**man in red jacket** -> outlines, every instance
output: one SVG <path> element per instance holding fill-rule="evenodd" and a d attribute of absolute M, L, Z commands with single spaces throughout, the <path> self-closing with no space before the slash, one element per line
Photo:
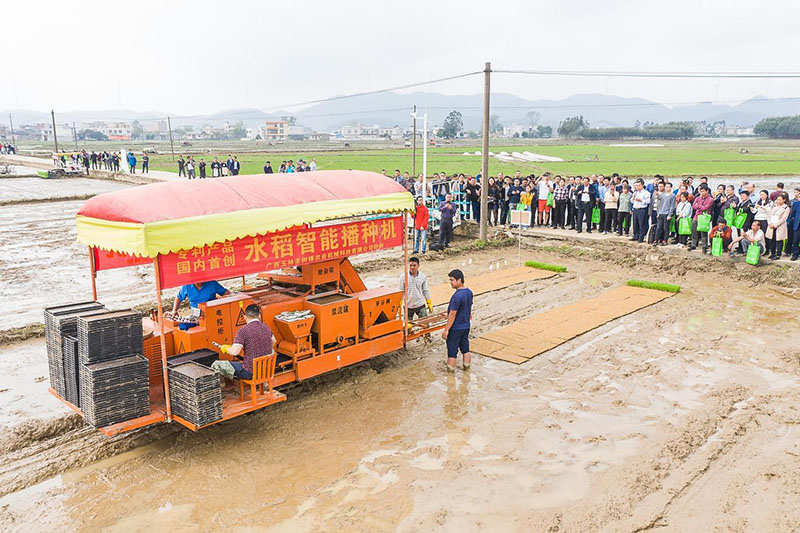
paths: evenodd
<path fill-rule="evenodd" d="M 429 213 L 428 208 L 424 205 L 422 196 L 418 196 L 416 200 L 416 206 L 414 216 L 414 246 L 413 253 L 426 253 L 427 241 L 427 231 L 429 220 Z"/>

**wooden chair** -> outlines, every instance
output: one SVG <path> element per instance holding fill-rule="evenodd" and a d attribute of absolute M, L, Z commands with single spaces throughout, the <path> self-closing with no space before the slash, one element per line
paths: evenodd
<path fill-rule="evenodd" d="M 273 393 L 272 382 L 275 370 L 275 364 L 277 355 L 273 352 L 272 354 L 253 359 L 253 374 L 252 379 L 248 380 L 244 379 L 239 379 L 240 396 L 240 400 L 244 400 L 244 384 L 250 385 L 251 400 L 254 405 L 258 402 L 256 397 L 258 386 L 261 384 L 262 394 L 266 394 L 265 387 L 265 383 L 268 388 L 270 397 Z"/>

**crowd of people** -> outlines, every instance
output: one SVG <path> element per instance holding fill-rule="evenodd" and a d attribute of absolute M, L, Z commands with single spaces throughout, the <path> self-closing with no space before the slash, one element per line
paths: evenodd
<path fill-rule="evenodd" d="M 16 154 L 16 149 L 14 145 L 10 142 L 0 142 L 0 155 L 12 155 Z"/>
<path fill-rule="evenodd" d="M 181 155 L 177 160 L 178 172 L 179 177 L 186 177 L 190 179 L 206 179 L 208 167 L 210 171 L 211 178 L 240 175 L 241 165 L 236 155 L 228 154 L 227 159 L 223 162 L 217 157 L 208 165 L 202 157 L 198 162 L 190 155 L 185 157 Z M 317 164 L 314 158 L 309 163 L 300 158 L 296 164 L 293 160 L 282 161 L 278 169 L 278 173 L 290 173 L 312 171 L 317 170 Z M 268 159 L 263 168 L 264 175 L 276 173 Z"/>
<path fill-rule="evenodd" d="M 659 246 L 672 245 L 713 255 L 745 256 L 748 262 L 756 264 L 762 256 L 776 261 L 786 252 L 792 261 L 800 259 L 800 186 L 789 193 L 781 182 L 772 190 L 758 190 L 754 183 L 720 184 L 712 190 L 707 177 L 668 179 L 658 174 L 648 183 L 640 178 L 630 180 L 620 174 L 563 177 L 549 174 L 523 176 L 518 170 L 513 177 L 500 173 L 487 179 L 488 224 L 494 226 L 511 226 L 511 212 L 517 210 L 530 212 L 530 226 L 567 229 L 628 237 L 632 241 Z M 446 214 L 441 216 L 451 230 L 440 231 L 439 244 L 449 244 L 452 227 L 451 209 L 455 208 L 462 218 L 480 222 L 480 202 L 483 185 L 480 174 L 471 177 L 461 174 L 451 176 L 437 173 L 430 180 L 425 194 L 440 210 L 444 205 Z M 418 198 L 414 221 L 414 252 L 425 252 L 430 214 L 422 201 L 424 181 L 421 174 L 415 179 L 397 169 L 393 178 Z"/>

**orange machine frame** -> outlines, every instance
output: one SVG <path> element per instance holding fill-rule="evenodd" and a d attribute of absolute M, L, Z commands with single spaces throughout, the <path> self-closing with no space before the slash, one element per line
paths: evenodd
<path fill-rule="evenodd" d="M 185 331 L 164 316 L 158 257 L 153 262 L 156 276 L 157 324 L 153 337 L 144 340 L 143 353 L 150 363 L 151 414 L 98 429 L 109 436 L 160 422 L 175 421 L 194 431 L 203 428 L 172 414 L 170 402 L 167 363 L 169 357 L 201 348 L 215 349 L 214 344 L 231 344 L 237 329 L 243 325 L 244 309 L 253 302 L 261 308 L 262 319 L 273 331 L 277 340 L 274 351 L 285 359 L 277 366 L 272 385 L 278 387 L 335 370 L 405 347 L 408 340 L 445 327 L 445 312 L 409 323 L 405 309 L 408 293 L 408 237 L 403 235 L 403 253 L 406 290 L 402 292 L 383 287 L 368 290 L 348 259 L 329 260 L 277 273 L 262 273 L 256 277 L 267 282 L 265 287 L 246 287 L 242 277 L 243 291 L 201 305 L 201 324 Z M 237 388 L 234 394 L 223 394 L 223 417 L 219 422 L 286 400 L 285 394 L 276 390 L 271 394 L 259 394 L 254 403 L 250 398 L 240 400 Z M 314 314 L 313 320 L 279 323 L 274 317 L 285 311 L 311 310 Z M 97 300 L 96 271 L 90 247 L 91 284 L 93 297 Z M 72 409 L 80 413 L 80 409 L 59 397 Z M 403 213 L 403 228 L 407 228 L 407 213 Z M 222 360 L 231 357 L 220 353 Z"/>

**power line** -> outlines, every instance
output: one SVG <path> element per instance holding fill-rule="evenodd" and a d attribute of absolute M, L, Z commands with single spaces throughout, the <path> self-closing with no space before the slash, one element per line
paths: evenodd
<path fill-rule="evenodd" d="M 519 74 L 548 76 L 607 77 L 650 78 L 708 78 L 715 79 L 722 78 L 745 79 L 776 79 L 781 78 L 800 79 L 800 72 L 646 72 L 582 71 L 538 70 L 510 69 L 494 69 L 492 73 L 511 74 Z"/>

